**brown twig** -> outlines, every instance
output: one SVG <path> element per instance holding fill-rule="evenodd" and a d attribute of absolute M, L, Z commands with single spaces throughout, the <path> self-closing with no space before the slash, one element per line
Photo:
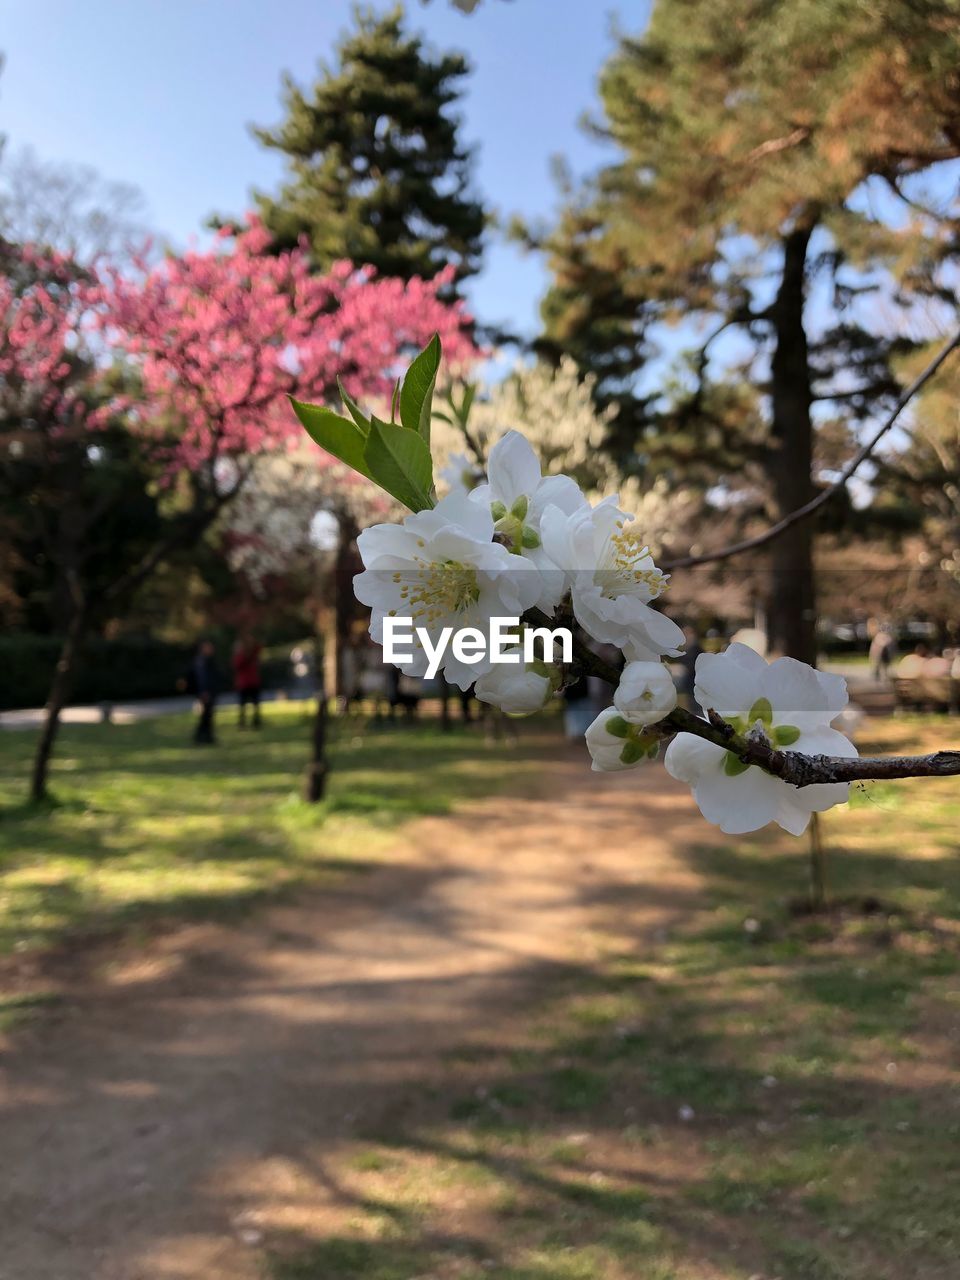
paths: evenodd
<path fill-rule="evenodd" d="M 740 734 L 713 710 L 708 713 L 709 718 L 705 720 L 681 708 L 677 708 L 651 729 L 667 738 L 678 732 L 689 733 L 730 751 L 744 763 L 756 766 L 790 784 L 799 787 L 823 783 L 845 783 L 864 780 L 889 780 L 916 777 L 960 776 L 960 750 L 944 750 L 921 756 L 864 757 L 854 758 L 813 755 L 777 749 L 758 736 Z M 579 642 L 575 641 L 575 662 L 583 673 L 596 676 L 615 686 L 619 683 L 619 671 Z M 542 626 L 544 618 L 541 614 L 536 620 Z"/>

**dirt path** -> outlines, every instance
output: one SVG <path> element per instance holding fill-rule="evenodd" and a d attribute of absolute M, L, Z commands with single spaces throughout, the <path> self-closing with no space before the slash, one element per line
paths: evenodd
<path fill-rule="evenodd" d="M 111 964 L 107 976 L 79 983 L 61 1011 L 14 1037 L 0 1068 L 0 1277 L 5 1280 L 248 1280 L 262 1276 L 262 1247 L 274 1234 L 322 1234 L 324 1221 L 344 1208 L 329 1164 L 361 1132 L 397 1116 L 424 1087 L 443 1084 L 452 1048 L 502 1035 L 558 971 L 589 961 L 598 931 L 612 929 L 643 946 L 690 912 L 698 886 L 676 851 L 706 835 L 686 793 L 671 785 L 662 769 L 603 777 L 588 774 L 580 761 L 561 760 L 550 774 L 550 795 L 485 801 L 452 818 L 429 819 L 403 829 L 390 864 L 291 908 L 273 911 L 240 929 L 186 928 Z"/>

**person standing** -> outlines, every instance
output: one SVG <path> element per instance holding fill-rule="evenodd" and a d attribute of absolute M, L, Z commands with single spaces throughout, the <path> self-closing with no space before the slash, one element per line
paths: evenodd
<path fill-rule="evenodd" d="M 258 730 L 261 726 L 261 712 L 260 707 L 262 688 L 262 678 L 260 664 L 261 646 L 248 634 L 244 634 L 237 641 L 234 647 L 232 660 L 234 687 L 238 697 L 238 726 L 245 729 L 247 722 L 247 706 L 252 707 L 252 727 Z"/>
<path fill-rule="evenodd" d="M 199 643 L 194 659 L 191 673 L 193 690 L 201 707 L 193 738 L 195 745 L 212 745 L 216 743 L 214 721 L 217 695 L 219 691 L 220 679 L 213 642 L 205 638 Z"/>
<path fill-rule="evenodd" d="M 875 682 L 880 682 L 888 677 L 895 650 L 895 642 L 892 630 L 883 624 L 874 635 L 870 645 L 869 656 Z"/>

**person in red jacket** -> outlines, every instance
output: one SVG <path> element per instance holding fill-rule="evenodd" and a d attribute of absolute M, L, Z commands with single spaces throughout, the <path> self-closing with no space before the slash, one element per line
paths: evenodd
<path fill-rule="evenodd" d="M 234 647 L 232 659 L 234 685 L 239 701 L 238 725 L 242 728 L 247 724 L 246 714 L 248 705 L 252 706 L 252 728 L 259 728 L 261 724 L 260 700 L 262 686 L 260 664 L 261 646 L 248 635 L 243 635 L 237 641 Z"/>

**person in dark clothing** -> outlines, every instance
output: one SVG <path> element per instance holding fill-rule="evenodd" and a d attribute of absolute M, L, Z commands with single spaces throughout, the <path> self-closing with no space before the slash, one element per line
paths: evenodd
<path fill-rule="evenodd" d="M 215 743 L 214 723 L 216 700 L 220 685 L 220 676 L 213 643 L 209 640 L 202 640 L 198 647 L 192 667 L 192 677 L 193 689 L 200 705 L 200 714 L 195 728 L 193 740 L 197 745 L 211 745 Z"/>
<path fill-rule="evenodd" d="M 257 729 L 261 727 L 260 703 L 262 686 L 260 663 L 261 646 L 254 641 L 249 635 L 241 637 L 235 645 L 232 658 L 234 686 L 239 702 L 238 724 L 239 728 L 245 728 L 247 723 L 246 714 L 248 705 L 252 707 L 252 728 Z"/>

